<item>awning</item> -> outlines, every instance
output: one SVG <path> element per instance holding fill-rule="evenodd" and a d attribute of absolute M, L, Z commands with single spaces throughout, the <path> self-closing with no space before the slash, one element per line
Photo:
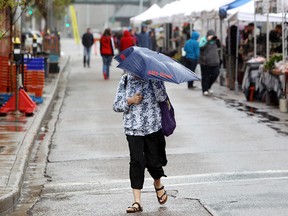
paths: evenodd
<path fill-rule="evenodd" d="M 245 4 L 251 1 L 252 0 L 236 0 L 230 3 L 220 7 L 219 10 L 219 14 L 220 18 L 226 18 L 227 16 L 227 11 Z"/>
<path fill-rule="evenodd" d="M 130 22 L 136 24 L 140 24 L 145 21 L 148 20 L 149 20 L 153 18 L 158 15 L 161 9 L 157 4 L 153 4 L 152 6 L 142 13 L 134 17 L 130 18 Z"/>

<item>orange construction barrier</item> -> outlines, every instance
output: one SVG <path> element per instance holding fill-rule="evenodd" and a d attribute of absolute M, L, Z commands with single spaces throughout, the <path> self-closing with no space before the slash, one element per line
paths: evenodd
<path fill-rule="evenodd" d="M 37 107 L 35 102 L 33 102 L 31 98 L 29 96 L 25 91 L 24 89 L 20 89 L 19 92 L 19 99 L 18 97 L 19 103 L 19 111 L 25 113 L 26 115 L 30 115 L 33 114 Z M 15 93 L 0 109 L 0 114 L 5 114 L 11 112 L 16 111 L 16 103 L 15 105 L 16 98 Z"/>

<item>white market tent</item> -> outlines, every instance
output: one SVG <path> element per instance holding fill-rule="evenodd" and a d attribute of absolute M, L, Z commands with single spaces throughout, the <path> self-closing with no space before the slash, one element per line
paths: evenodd
<path fill-rule="evenodd" d="M 134 24 L 140 24 L 145 21 L 148 20 L 152 19 L 154 17 L 158 16 L 158 13 L 159 15 L 161 9 L 157 4 L 153 4 L 152 6 L 142 13 L 134 17 L 130 18 L 130 22 Z"/>
<path fill-rule="evenodd" d="M 154 24 L 158 24 L 171 23 L 172 21 L 172 15 L 180 8 L 179 5 L 180 1 L 176 1 L 169 3 L 163 6 L 158 14 L 158 16 L 156 16 L 153 18 L 152 19 L 152 23 Z"/>
<path fill-rule="evenodd" d="M 251 0 L 251 1 L 236 8 L 232 9 L 228 11 L 228 16 L 226 20 L 231 24 L 235 24 L 239 26 L 239 21 L 252 22 L 254 22 L 256 27 L 256 22 L 262 22 L 266 23 L 266 58 L 269 59 L 269 24 L 272 22 L 282 23 L 283 26 L 283 14 L 281 13 L 277 14 L 273 13 L 261 14 L 255 14 L 255 5 L 254 0 Z M 254 57 L 256 57 L 256 31 L 254 31 Z M 283 0 L 283 3 L 282 1 L 284 7 L 282 7 L 283 11 L 287 11 L 288 0 Z M 238 91 L 238 83 L 236 78 L 235 80 L 235 92 L 237 95 Z M 238 70 L 238 56 L 236 58 L 236 76 L 237 78 Z M 282 33 L 284 36 L 284 28 L 282 28 L 283 33 Z M 284 49 L 285 45 L 283 47 L 283 56 L 284 54 Z M 285 44 L 283 40 L 282 44 Z M 239 32 L 238 33 L 237 35 L 239 36 Z M 238 55 L 238 51 L 237 50 L 237 55 Z M 239 42 L 239 40 L 236 41 Z M 238 44 L 237 47 L 238 49 Z"/>
<path fill-rule="evenodd" d="M 167 4 L 163 7 L 158 15 L 151 19 L 153 24 L 158 24 L 173 23 L 178 25 L 185 22 L 189 22 L 194 24 L 195 29 L 202 31 L 202 33 L 206 32 L 207 28 L 211 28 L 215 29 L 216 24 L 219 29 L 219 23 L 217 24 L 217 20 L 219 20 L 218 10 L 220 6 L 234 1 L 235 0 L 201 0 L 195 4 L 195 2 L 190 0 L 178 0 L 180 1 L 175 1 Z"/>
<path fill-rule="evenodd" d="M 175 1 L 167 4 L 163 7 L 158 15 L 152 19 L 153 24 L 159 24 L 175 22 L 180 21 L 184 22 L 185 21 L 190 21 L 186 19 L 189 18 L 197 18 L 201 17 L 204 13 L 209 14 L 213 14 L 213 16 L 218 13 L 219 6 L 230 2 L 234 0 L 201 0 L 195 4 L 195 2 L 190 0 L 178 0 L 180 1 Z M 211 15 L 209 17 L 213 18 L 211 16 Z"/>

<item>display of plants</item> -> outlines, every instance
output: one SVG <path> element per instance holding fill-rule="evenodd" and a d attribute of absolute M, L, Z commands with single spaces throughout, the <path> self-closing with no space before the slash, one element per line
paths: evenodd
<path fill-rule="evenodd" d="M 271 58 L 267 61 L 264 63 L 264 68 L 266 71 L 270 71 L 275 68 L 275 63 L 276 63 L 282 60 L 283 58 L 283 57 L 280 53 L 280 55 L 279 54 L 271 56 Z"/>

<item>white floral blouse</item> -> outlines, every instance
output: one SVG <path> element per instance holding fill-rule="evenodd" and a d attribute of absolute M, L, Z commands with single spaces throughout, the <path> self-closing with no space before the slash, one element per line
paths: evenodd
<path fill-rule="evenodd" d="M 130 74 L 124 74 L 119 83 L 113 106 L 113 110 L 116 112 L 124 112 L 123 117 L 123 121 L 124 131 L 126 135 L 137 136 L 143 136 L 159 131 L 161 128 L 161 111 L 158 102 L 161 102 L 165 100 L 167 96 L 166 89 L 164 85 L 163 81 L 158 81 L 154 80 L 148 81 L 141 79 L 137 78 Z M 136 92 L 140 92 L 143 98 L 140 104 L 136 105 L 137 104 L 128 105 L 127 100 L 128 98 L 133 96 Z"/>

